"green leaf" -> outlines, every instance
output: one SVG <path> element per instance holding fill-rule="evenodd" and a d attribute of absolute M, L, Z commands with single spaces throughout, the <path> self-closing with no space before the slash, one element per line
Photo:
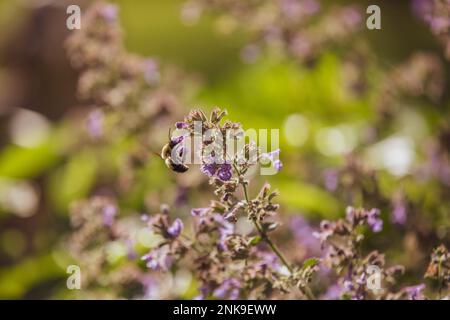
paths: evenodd
<path fill-rule="evenodd" d="M 248 244 L 250 246 L 254 246 L 258 244 L 262 240 L 261 236 L 255 236 L 251 238 L 250 237 Z"/>
<path fill-rule="evenodd" d="M 315 257 L 311 258 L 310 258 L 304 261 L 302 268 L 304 269 L 313 267 L 319 264 L 320 260 L 319 258 L 313 258 Z"/>

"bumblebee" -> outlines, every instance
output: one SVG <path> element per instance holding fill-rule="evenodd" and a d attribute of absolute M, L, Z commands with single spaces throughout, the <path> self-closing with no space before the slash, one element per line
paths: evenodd
<path fill-rule="evenodd" d="M 182 163 L 178 163 L 173 160 L 171 156 L 173 148 L 178 145 L 178 143 L 182 141 L 178 139 L 173 140 L 172 138 L 171 141 L 165 145 L 162 149 L 160 157 L 165 161 L 166 166 L 173 171 L 179 173 L 183 173 L 187 171 L 188 171 L 189 167 Z"/>

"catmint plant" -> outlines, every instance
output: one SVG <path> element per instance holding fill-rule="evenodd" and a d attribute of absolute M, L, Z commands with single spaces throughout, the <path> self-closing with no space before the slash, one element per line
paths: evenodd
<path fill-rule="evenodd" d="M 208 207 L 192 209 L 191 214 L 194 220 L 195 236 L 190 245 L 194 252 L 197 268 L 201 282 L 201 296 L 205 298 L 211 295 L 219 298 L 270 297 L 274 291 L 287 292 L 292 286 L 308 298 L 314 298 L 309 286 L 318 263 L 318 259 L 310 259 L 301 266 L 291 265 L 269 235 L 279 226 L 274 217 L 279 207 L 274 201 L 278 193 L 272 190 L 269 184 L 264 184 L 259 193 L 253 198 L 249 194 L 249 180 L 246 175 L 250 168 L 259 164 L 260 159 L 267 159 L 279 171 L 283 165 L 278 158 L 279 150 L 262 154 L 254 142 L 244 143 L 241 148 L 231 153 L 228 146 L 236 144 L 242 137 L 242 125 L 223 119 L 228 113 L 219 109 L 214 109 L 208 118 L 202 110 L 192 110 L 184 121 L 175 123 L 175 129 L 183 129 L 183 135 L 172 137 L 162 150 L 162 157 L 171 171 L 179 173 L 189 170 L 184 152 L 190 148 L 190 139 L 201 138 L 201 143 L 194 151 L 200 159 L 200 170 L 208 177 L 217 199 L 212 201 Z M 235 223 L 241 216 L 247 219 L 254 225 L 254 231 L 250 236 L 236 233 Z M 156 226 L 160 231 L 168 227 L 164 227 Z M 217 142 L 227 140 L 225 145 Z M 167 239 L 173 238 L 165 232 Z M 175 159 L 186 161 L 176 163 Z M 205 134 L 209 129 L 213 134 Z"/>

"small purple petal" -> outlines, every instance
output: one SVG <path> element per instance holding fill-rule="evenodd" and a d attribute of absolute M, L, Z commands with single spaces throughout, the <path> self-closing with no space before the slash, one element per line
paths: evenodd
<path fill-rule="evenodd" d="M 168 233 L 174 238 L 178 237 L 180 234 L 183 228 L 183 221 L 182 223 L 181 219 L 177 218 L 167 230 Z"/>
<path fill-rule="evenodd" d="M 281 161 L 279 160 L 275 160 L 273 163 L 273 165 L 276 171 L 278 172 L 282 169 L 283 165 Z"/>
<path fill-rule="evenodd" d="M 201 166 L 201 171 L 209 177 L 210 177 L 214 176 L 217 170 L 217 168 L 216 164 L 212 163 L 213 164 L 205 164 Z"/>
<path fill-rule="evenodd" d="M 200 217 L 205 215 L 210 209 L 208 208 L 193 208 L 191 211 L 191 215 L 196 217 Z"/>
<path fill-rule="evenodd" d="M 420 284 L 418 285 L 405 288 L 405 290 L 408 295 L 410 300 L 422 300 L 423 298 L 422 292 L 425 288 L 425 284 Z"/>
<path fill-rule="evenodd" d="M 231 179 L 232 175 L 232 166 L 229 164 L 222 164 L 220 167 L 220 168 L 217 173 L 217 175 L 221 181 L 227 181 Z"/>
<path fill-rule="evenodd" d="M 189 125 L 185 122 L 176 122 L 175 126 L 176 126 L 177 129 L 186 129 L 188 126 Z"/>
<path fill-rule="evenodd" d="M 377 209 L 373 209 L 368 213 L 368 217 L 367 222 L 371 228 L 373 232 L 377 232 L 376 233 L 381 231 L 383 227 L 383 222 L 380 218 L 380 211 Z"/>

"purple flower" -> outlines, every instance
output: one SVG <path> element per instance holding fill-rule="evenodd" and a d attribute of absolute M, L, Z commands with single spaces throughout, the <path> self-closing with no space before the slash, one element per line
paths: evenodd
<path fill-rule="evenodd" d="M 310 253 L 316 254 L 320 254 L 321 249 L 320 248 L 320 241 L 314 235 L 315 230 L 309 224 L 303 217 L 299 216 L 294 216 L 290 221 L 290 228 L 297 242 L 307 248 Z"/>
<path fill-rule="evenodd" d="M 405 204 L 403 202 L 399 202 L 395 204 L 393 210 L 391 214 L 391 220 L 394 224 L 403 225 L 406 223 L 407 217 L 407 213 Z"/>
<path fill-rule="evenodd" d="M 232 166 L 229 164 L 226 163 L 221 165 L 217 173 L 217 175 L 221 181 L 227 181 L 231 179 L 232 175 Z"/>
<path fill-rule="evenodd" d="M 271 152 L 262 154 L 262 159 L 268 159 L 272 164 L 272 165 L 277 172 L 279 172 L 281 169 L 283 165 L 281 161 L 279 159 L 280 149 L 277 149 Z"/>
<path fill-rule="evenodd" d="M 175 238 L 179 236 L 183 228 L 183 221 L 182 223 L 181 219 L 177 218 L 167 230 L 168 233 L 171 237 Z"/>
<path fill-rule="evenodd" d="M 325 186 L 328 191 L 335 191 L 338 185 L 338 174 L 337 170 L 331 169 L 329 169 L 324 172 L 324 174 Z"/>
<path fill-rule="evenodd" d="M 104 117 L 104 113 L 100 110 L 95 110 L 89 114 L 87 121 L 87 128 L 89 133 L 92 138 L 98 138 L 102 136 L 103 134 Z"/>
<path fill-rule="evenodd" d="M 235 300 L 239 298 L 239 289 L 241 285 L 237 279 L 231 278 L 232 279 L 227 279 L 224 281 L 222 283 L 219 287 L 214 290 L 213 295 L 218 298 L 223 299 L 227 297 L 232 300 Z"/>
<path fill-rule="evenodd" d="M 282 169 L 283 165 L 281 161 L 279 160 L 275 160 L 273 163 L 273 165 L 276 171 L 278 172 Z"/>
<path fill-rule="evenodd" d="M 145 261 L 147 267 L 153 270 L 161 270 L 166 271 L 171 267 L 173 259 L 172 258 L 170 254 L 168 246 L 164 246 L 153 250 L 147 254 L 143 256 L 142 256 L 141 260 Z"/>
<path fill-rule="evenodd" d="M 175 127 L 178 129 L 186 129 L 188 126 L 189 125 L 185 122 L 176 122 Z"/>
<path fill-rule="evenodd" d="M 144 77 L 147 83 L 151 85 L 158 83 L 160 79 L 160 74 L 159 72 L 157 63 L 152 59 L 146 59 L 144 62 Z"/>
<path fill-rule="evenodd" d="M 195 217 L 201 217 L 205 215 L 206 215 L 206 213 L 211 209 L 209 208 L 193 208 L 191 211 L 191 215 Z"/>
<path fill-rule="evenodd" d="M 203 164 L 201 167 L 201 172 L 205 174 L 209 177 L 211 177 L 215 175 L 217 170 L 217 168 L 216 164 L 212 163 L 210 164 Z"/>
<path fill-rule="evenodd" d="M 420 285 L 412 286 L 408 287 L 404 289 L 408 296 L 410 300 L 423 300 L 423 294 L 422 292 L 425 288 L 425 284 L 418 284 Z"/>
<path fill-rule="evenodd" d="M 355 8 L 353 7 L 348 7 L 344 9 L 343 14 L 343 21 L 347 26 L 352 27 L 356 26 L 361 23 L 362 19 L 360 12 Z"/>
<path fill-rule="evenodd" d="M 383 226 L 383 222 L 380 218 L 380 211 L 377 209 L 371 209 L 368 213 L 367 222 L 368 224 L 371 228 L 373 232 L 379 232 L 382 230 Z"/>
<path fill-rule="evenodd" d="M 303 7 L 306 13 L 310 15 L 314 14 L 319 11 L 320 7 L 320 5 L 317 1 L 313 0 L 306 0 L 304 1 L 303 2 Z"/>
<path fill-rule="evenodd" d="M 412 9 L 415 15 L 420 18 L 426 21 L 428 21 L 433 9 L 433 2 L 429 0 L 413 0 L 411 4 L 412 5 Z"/>
<path fill-rule="evenodd" d="M 344 288 L 340 285 L 339 284 L 335 284 L 328 287 L 327 291 L 324 296 L 325 299 L 328 300 L 338 300 L 344 292 Z"/>
<path fill-rule="evenodd" d="M 101 15 L 109 22 L 112 23 L 116 21 L 118 16 L 118 8 L 116 5 L 108 4 L 103 7 L 101 11 Z"/>
<path fill-rule="evenodd" d="M 134 248 L 135 246 L 135 242 L 131 239 L 127 239 L 126 242 L 127 252 L 127 256 L 129 260 L 135 260 L 137 257 L 137 253 Z"/>
<path fill-rule="evenodd" d="M 103 222 L 105 226 L 111 227 L 113 224 L 115 220 L 115 217 L 117 213 L 117 209 L 114 205 L 110 204 L 107 204 L 103 209 Z"/>

